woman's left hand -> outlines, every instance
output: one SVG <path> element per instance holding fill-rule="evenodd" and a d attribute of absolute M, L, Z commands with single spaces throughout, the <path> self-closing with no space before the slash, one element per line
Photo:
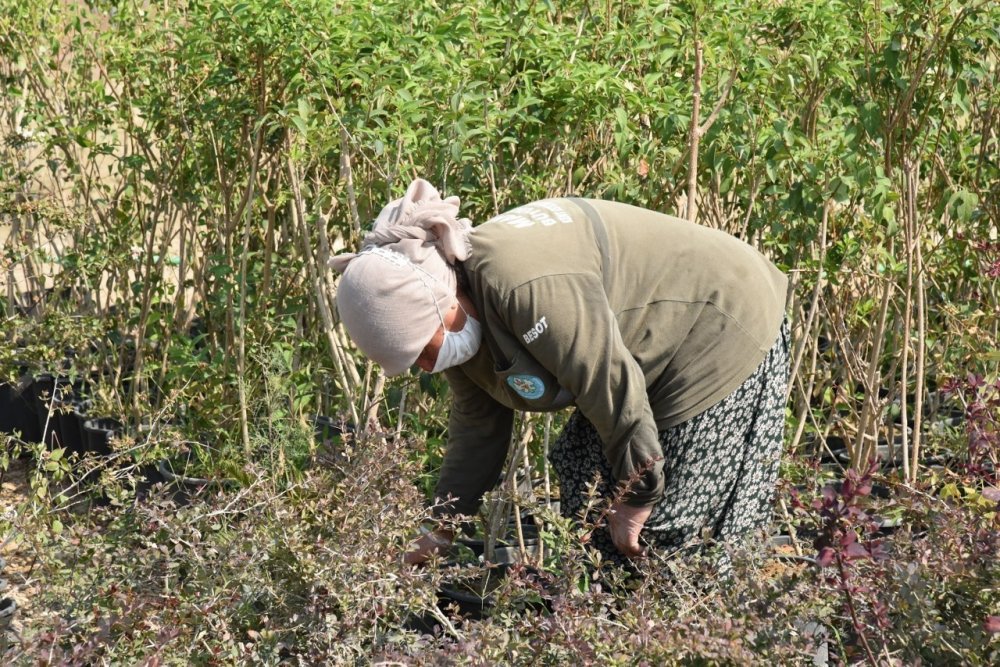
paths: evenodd
<path fill-rule="evenodd" d="M 442 528 L 438 528 L 431 530 L 421 528 L 421 536 L 412 543 L 403 557 L 404 564 L 415 565 L 422 564 L 436 555 L 442 554 L 449 549 L 454 538 L 454 531 Z"/>
<path fill-rule="evenodd" d="M 611 537 L 616 548 L 624 555 L 628 557 L 638 557 L 645 555 L 645 549 L 639 545 L 639 535 L 652 510 L 652 507 L 632 507 L 622 502 L 618 502 L 613 505 L 608 518 Z"/>

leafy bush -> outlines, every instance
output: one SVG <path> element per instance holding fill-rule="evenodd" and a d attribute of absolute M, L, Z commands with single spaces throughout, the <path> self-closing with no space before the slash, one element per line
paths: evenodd
<path fill-rule="evenodd" d="M 425 511 L 422 496 L 409 480 L 418 472 L 408 453 L 413 442 L 390 442 L 377 435 L 351 443 L 291 484 L 276 485 L 269 469 L 253 465 L 245 472 L 251 481 L 239 490 L 195 497 L 190 504 L 177 508 L 164 487 L 134 506 L 98 508 L 55 524 L 43 498 L 25 501 L 12 525 L 29 540 L 43 586 L 35 593 L 13 662 L 41 660 L 45 664 L 155 661 L 206 664 L 302 662 L 365 663 L 374 659 L 420 664 L 561 664 L 569 660 L 593 664 L 792 664 L 807 660 L 823 648 L 850 661 L 870 655 L 897 664 L 992 664 L 1000 651 L 995 612 L 998 537 L 996 506 L 979 506 L 968 499 L 900 489 L 889 501 L 868 496 L 869 476 L 799 506 L 801 534 L 813 523 L 821 530 L 815 546 L 805 539 L 798 544 L 813 561 L 759 546 L 730 552 L 731 576 L 720 580 L 713 550 L 678 560 L 655 556 L 639 565 L 639 575 L 597 566 L 600 558 L 579 540 L 581 529 L 554 518 L 543 535 L 551 547 L 544 562 L 515 566 L 495 593 L 491 614 L 483 620 L 462 619 L 437 603 L 436 590 L 457 572 L 454 567 L 411 568 L 401 563 L 402 552 Z M 894 510 L 906 516 L 904 526 L 890 534 L 878 533 L 872 518 Z M 417 634 L 429 621 L 438 635 Z M 855 510 L 830 513 L 834 505 Z"/>

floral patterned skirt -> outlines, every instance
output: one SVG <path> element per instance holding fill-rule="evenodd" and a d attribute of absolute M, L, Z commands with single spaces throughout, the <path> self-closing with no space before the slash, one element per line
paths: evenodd
<path fill-rule="evenodd" d="M 699 536 L 729 542 L 752 534 L 769 524 L 784 434 L 785 409 L 789 362 L 789 329 L 786 321 L 775 344 L 755 372 L 726 398 L 688 421 L 660 432 L 659 438 L 664 458 L 665 493 L 653 509 L 640 538 L 652 548 L 667 555 Z M 596 483 L 597 498 L 610 498 L 616 485 L 595 427 L 578 411 L 574 412 L 548 455 L 560 481 L 561 512 L 567 517 L 594 521 L 595 516 L 584 517 L 590 497 L 588 489 Z M 624 563 L 605 529 L 597 529 L 590 542 L 603 553 L 605 560 Z"/>

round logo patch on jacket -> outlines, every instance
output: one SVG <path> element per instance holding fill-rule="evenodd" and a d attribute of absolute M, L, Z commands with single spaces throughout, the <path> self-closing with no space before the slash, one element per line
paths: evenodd
<path fill-rule="evenodd" d="M 524 398 L 529 399 L 536 399 L 541 397 L 545 391 L 545 386 L 542 380 L 538 376 L 524 375 L 512 375 L 506 378 L 508 385 L 518 394 Z"/>

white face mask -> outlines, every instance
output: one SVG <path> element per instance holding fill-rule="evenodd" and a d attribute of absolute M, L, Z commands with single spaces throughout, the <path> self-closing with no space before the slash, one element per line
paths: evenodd
<path fill-rule="evenodd" d="M 462 364 L 472 358 L 477 352 L 481 343 L 482 335 L 480 322 L 467 313 L 459 302 L 459 305 L 466 314 L 466 319 L 463 327 L 460 331 L 454 332 L 449 331 L 445 328 L 443 341 L 438 352 L 437 360 L 431 372 L 438 373 L 448 368 Z"/>

